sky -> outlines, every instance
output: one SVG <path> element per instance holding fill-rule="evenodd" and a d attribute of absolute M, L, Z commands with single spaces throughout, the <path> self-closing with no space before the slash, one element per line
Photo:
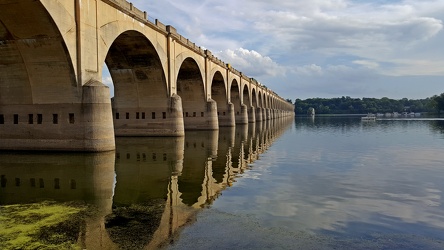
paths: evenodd
<path fill-rule="evenodd" d="M 201 0 L 166 0 L 158 1 L 132 0 L 134 6 L 147 12 L 150 20 L 157 19 L 163 23 L 175 27 L 180 34 L 203 48 L 211 51 L 214 55 L 250 77 L 254 78 L 284 98 L 293 100 L 318 97 L 327 98 L 349 96 L 355 98 L 376 97 L 419 99 L 438 95 L 444 92 L 444 0 L 247 0 Z"/>

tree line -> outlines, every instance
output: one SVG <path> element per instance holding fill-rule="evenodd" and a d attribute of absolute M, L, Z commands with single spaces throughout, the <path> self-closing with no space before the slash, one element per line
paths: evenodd
<path fill-rule="evenodd" d="M 440 96 L 436 95 L 432 97 L 424 99 L 418 99 L 416 100 L 404 98 L 399 100 L 391 99 L 384 97 L 379 99 L 377 98 L 352 98 L 348 96 L 337 98 L 311 98 L 303 100 L 299 99 L 295 99 L 295 114 L 307 114 L 308 109 L 311 107 L 315 109 L 316 114 L 365 114 L 369 113 L 416 112 L 435 112 L 439 113 L 444 110 L 444 92 Z M 286 100 L 290 102 L 292 100 Z"/>

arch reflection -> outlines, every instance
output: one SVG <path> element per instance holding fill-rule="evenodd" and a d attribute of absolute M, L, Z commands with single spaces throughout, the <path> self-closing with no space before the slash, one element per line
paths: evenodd
<path fill-rule="evenodd" d="M 107 235 L 103 230 L 104 216 L 111 212 L 115 173 L 114 174 L 115 154 L 113 150 L 112 152 L 82 154 L 78 153 L 52 153 L 0 152 L 0 173 L 1 177 L 0 194 L 0 206 L 19 204 L 26 204 L 47 201 L 53 201 L 59 203 L 70 203 L 75 202 L 88 207 L 89 216 L 76 223 L 78 226 L 70 226 L 71 234 L 78 235 L 78 245 L 83 248 L 96 249 L 106 247 L 112 250 L 113 244 Z"/>
<path fill-rule="evenodd" d="M 181 227 L 192 221 L 197 212 L 217 199 L 223 190 L 232 185 L 248 169 L 250 164 L 257 160 L 291 124 L 292 119 L 278 119 L 222 128 L 217 131 L 187 131 L 186 136 L 166 138 L 128 137 L 116 138 L 116 151 L 97 154 L 48 154 L 4 153 L 0 154 L 0 205 L 26 203 L 47 199 L 61 201 L 70 201 L 81 200 L 97 207 L 98 212 L 85 218 L 77 232 L 79 236 L 78 245 L 83 248 L 94 249 L 104 248 L 111 249 L 151 249 L 165 246 Z"/>

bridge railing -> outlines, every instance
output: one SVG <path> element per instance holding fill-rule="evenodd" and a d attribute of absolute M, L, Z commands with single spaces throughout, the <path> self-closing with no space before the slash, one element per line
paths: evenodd
<path fill-rule="evenodd" d="M 146 12 L 142 11 L 134 6 L 133 4 L 125 0 L 109 0 L 107 1 L 113 2 L 119 6 L 123 9 L 129 11 L 133 14 L 140 18 L 146 19 Z"/>
<path fill-rule="evenodd" d="M 201 47 L 196 45 L 196 44 L 185 37 L 179 34 L 176 29 L 172 26 L 171 25 L 167 25 L 166 27 L 166 31 L 174 38 L 183 45 L 194 51 L 199 54 L 203 56 L 205 55 L 205 51 Z"/>
<path fill-rule="evenodd" d="M 250 78 L 247 76 L 243 74 L 241 74 L 241 76 L 243 79 L 244 80 L 250 82 Z"/>
<path fill-rule="evenodd" d="M 134 6 L 132 3 L 125 0 L 101 0 L 104 2 L 110 4 L 116 8 L 122 10 L 123 12 L 140 21 L 155 28 L 160 31 L 166 32 L 166 25 L 165 25 L 156 19 L 148 15 L 146 11 L 143 11 Z"/>
<path fill-rule="evenodd" d="M 166 25 L 162 23 L 157 19 L 154 20 L 155 25 L 161 29 L 166 31 L 167 30 L 166 26 L 167 27 Z"/>
<path fill-rule="evenodd" d="M 227 64 L 227 66 L 232 73 L 238 76 L 242 75 L 241 74 L 241 72 L 232 67 L 230 64 Z"/>

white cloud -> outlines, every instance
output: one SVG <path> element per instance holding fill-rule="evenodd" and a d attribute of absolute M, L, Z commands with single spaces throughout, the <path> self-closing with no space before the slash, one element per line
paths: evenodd
<path fill-rule="evenodd" d="M 107 73 L 105 73 L 102 77 L 102 83 L 109 87 L 112 87 L 113 86 L 113 82 L 111 76 L 110 76 L 108 71 L 106 69 Z"/>
<path fill-rule="evenodd" d="M 360 65 L 367 68 L 372 69 L 376 69 L 380 66 L 379 65 L 377 62 L 365 60 L 356 60 L 352 62 L 355 64 Z"/>
<path fill-rule="evenodd" d="M 303 75 L 307 76 L 316 75 L 321 75 L 323 74 L 323 70 L 321 66 L 314 64 L 309 64 L 311 65 L 307 65 L 295 67 L 291 72 L 297 75 Z"/>
<path fill-rule="evenodd" d="M 227 63 L 230 63 L 233 67 L 249 76 L 253 77 L 266 76 L 266 75 L 271 76 L 284 75 L 286 71 L 284 67 L 280 66 L 269 57 L 263 56 L 256 51 L 240 48 L 236 50 L 232 50 L 228 49 L 224 51 L 216 53 L 215 54 Z"/>
<path fill-rule="evenodd" d="M 444 0 L 396 0 L 392 1 L 316 0 L 309 1 L 301 0 L 246 0 L 242 1 L 232 0 L 223 1 L 209 0 L 198 2 L 192 0 L 148 2 L 140 0 L 133 0 L 134 4 L 165 23 L 173 25 L 183 35 L 200 46 L 207 48 L 224 61 L 231 64 L 237 69 L 269 86 L 286 86 L 283 93 L 275 91 L 279 94 L 292 98 L 305 92 L 317 96 L 324 96 L 341 91 L 355 93 L 359 96 L 383 92 L 385 96 L 408 95 L 416 91 L 400 87 L 395 90 L 392 76 L 402 77 L 415 76 L 425 76 L 425 78 L 410 78 L 423 82 L 417 86 L 410 84 L 408 88 L 415 88 L 417 93 L 425 93 L 424 82 L 433 79 L 427 93 L 439 94 L 442 89 L 437 88 L 435 76 L 444 76 L 444 48 L 441 43 L 444 39 Z M 378 84 L 373 82 L 378 78 Z"/>

